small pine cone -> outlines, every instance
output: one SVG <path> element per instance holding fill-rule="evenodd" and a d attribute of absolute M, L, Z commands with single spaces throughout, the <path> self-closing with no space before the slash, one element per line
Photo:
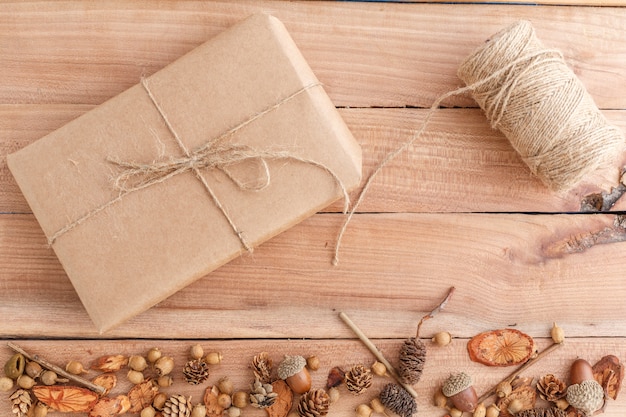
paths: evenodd
<path fill-rule="evenodd" d="M 270 384 L 271 382 L 271 374 L 273 363 L 269 356 L 267 352 L 263 352 L 253 357 L 252 366 L 254 375 L 263 383 Z"/>
<path fill-rule="evenodd" d="M 539 379 L 537 383 L 537 389 L 542 399 L 552 402 L 556 402 L 558 400 L 562 398 L 566 395 L 566 387 L 565 383 L 559 380 L 554 374 L 548 374 Z"/>
<path fill-rule="evenodd" d="M 324 389 L 315 389 L 307 392 L 301 397 L 297 407 L 298 412 L 301 417 L 321 417 L 328 414 L 330 403 L 330 397 Z"/>
<path fill-rule="evenodd" d="M 400 360 L 398 368 L 399 375 L 405 383 L 412 385 L 416 383 L 420 380 L 424 366 L 426 354 L 426 347 L 420 339 L 411 337 L 413 338 L 406 339 L 401 348 L 399 355 Z"/>
<path fill-rule="evenodd" d="M 171 395 L 166 401 L 163 407 L 162 413 L 164 417 L 189 417 L 191 413 L 192 409 L 192 405 L 189 399 L 182 395 Z"/>
<path fill-rule="evenodd" d="M 371 371 L 362 365 L 356 365 L 351 368 L 349 372 L 346 373 L 345 378 L 347 389 L 352 393 L 356 395 L 362 394 L 365 390 L 371 387 L 373 378 Z"/>
<path fill-rule="evenodd" d="M 379 396 L 380 401 L 386 408 L 403 417 L 410 417 L 417 412 L 417 404 L 411 394 L 402 387 L 394 383 L 388 383 L 382 390 Z"/>
<path fill-rule="evenodd" d="M 201 383 L 207 380 L 209 376 L 209 367 L 204 359 L 194 359 L 188 361 L 185 365 L 183 369 L 183 373 L 187 382 L 191 384 L 196 385 Z"/>
<path fill-rule="evenodd" d="M 32 404 L 32 399 L 28 391 L 21 389 L 17 389 L 9 398 L 12 405 L 12 413 L 16 414 L 19 417 L 25 417 L 27 414 Z"/>
<path fill-rule="evenodd" d="M 537 408 L 526 410 L 521 411 L 515 415 L 518 417 L 567 417 L 567 413 L 563 410 L 556 407 L 548 408 L 545 409 L 541 408 Z"/>
<path fill-rule="evenodd" d="M 251 406 L 258 408 L 266 408 L 272 406 L 275 402 L 279 394 L 273 391 L 273 386 L 268 383 L 264 383 L 257 377 L 251 387 L 251 392 L 249 397 Z"/>

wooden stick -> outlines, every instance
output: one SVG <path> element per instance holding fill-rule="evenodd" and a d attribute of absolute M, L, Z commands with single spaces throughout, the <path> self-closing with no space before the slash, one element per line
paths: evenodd
<path fill-rule="evenodd" d="M 45 368 L 46 368 L 71 381 L 81 385 L 101 395 L 105 394 L 105 388 L 79 376 L 71 374 L 63 369 L 40 357 L 29 353 L 17 345 L 11 342 L 7 342 L 7 346 L 16 352 L 21 354 L 32 361 L 36 362 Z"/>
<path fill-rule="evenodd" d="M 496 393 L 496 389 L 499 384 L 503 382 L 507 382 L 510 383 L 516 378 L 523 372 L 530 367 L 557 348 L 564 344 L 562 343 L 554 343 L 548 347 L 538 354 L 533 358 L 527 361 L 516 370 L 510 374 L 500 382 L 494 386 L 488 391 L 484 394 L 478 399 L 478 403 L 484 402 L 488 398 Z"/>
<path fill-rule="evenodd" d="M 424 321 L 434 317 L 434 315 L 441 311 L 445 306 L 448 302 L 452 296 L 455 290 L 455 287 L 451 287 L 446 297 L 442 300 L 440 304 L 428 314 L 423 317 L 418 324 L 416 332 L 416 339 L 419 338 L 420 329 Z"/>
<path fill-rule="evenodd" d="M 380 362 L 384 364 L 388 371 L 405 390 L 414 398 L 418 398 L 417 392 L 409 385 L 404 383 L 394 368 L 386 359 L 378 349 L 371 341 L 352 321 L 344 312 L 340 312 L 339 315 L 342 320 L 346 323 L 365 345 L 374 355 Z"/>

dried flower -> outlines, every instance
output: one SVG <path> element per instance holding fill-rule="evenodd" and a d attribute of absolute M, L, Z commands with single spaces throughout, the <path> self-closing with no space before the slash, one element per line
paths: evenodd
<path fill-rule="evenodd" d="M 183 373 L 187 382 L 190 384 L 196 385 L 201 383 L 207 380 L 209 376 L 209 367 L 207 363 L 202 359 L 193 359 L 188 361 L 185 365 L 183 369 Z"/>
<path fill-rule="evenodd" d="M 604 388 L 605 388 L 609 397 L 615 400 L 620 390 L 622 381 L 624 377 L 624 367 L 616 356 L 612 355 L 608 355 L 599 360 L 592 368 L 594 379 Z"/>
<path fill-rule="evenodd" d="M 367 389 L 371 387 L 373 378 L 370 370 L 366 368 L 362 365 L 354 365 L 346 374 L 345 379 L 348 390 L 352 393 L 356 395 L 362 394 Z"/>
<path fill-rule="evenodd" d="M 551 402 L 555 402 L 565 396 L 566 388 L 566 384 L 560 380 L 553 374 L 547 374 L 539 379 L 537 383 L 537 389 L 541 398 Z"/>
<path fill-rule="evenodd" d="M 253 357 L 252 363 L 252 367 L 254 375 L 263 383 L 271 383 L 271 374 L 273 363 L 267 352 L 263 352 Z"/>

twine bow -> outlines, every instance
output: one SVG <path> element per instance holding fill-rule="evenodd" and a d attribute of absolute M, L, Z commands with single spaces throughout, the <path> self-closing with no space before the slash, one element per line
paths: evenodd
<path fill-rule="evenodd" d="M 300 162 L 317 167 L 327 172 L 341 189 L 344 201 L 344 214 L 349 208 L 349 197 L 347 191 L 340 178 L 327 166 L 316 161 L 298 156 L 285 151 L 258 150 L 248 146 L 234 143 L 228 141 L 234 133 L 313 87 L 321 86 L 318 82 L 307 85 L 273 105 L 258 113 L 191 152 L 186 147 L 150 89 L 146 78 L 141 78 L 141 84 L 153 104 L 159 113 L 183 154 L 182 157 L 148 163 L 142 163 L 123 161 L 109 157 L 109 162 L 121 168 L 121 172 L 114 180 L 114 185 L 120 192 L 117 197 L 91 211 L 59 230 L 48 239 L 50 245 L 61 236 L 110 206 L 120 201 L 126 195 L 166 181 L 177 175 L 191 171 L 201 183 L 246 250 L 252 252 L 253 248 L 227 212 L 200 171 L 207 169 L 217 169 L 224 173 L 238 188 L 248 191 L 259 191 L 270 185 L 271 178 L 267 159 L 287 159 Z M 241 181 L 228 170 L 230 166 L 247 162 L 259 163 L 263 169 L 258 181 L 255 185 Z"/>

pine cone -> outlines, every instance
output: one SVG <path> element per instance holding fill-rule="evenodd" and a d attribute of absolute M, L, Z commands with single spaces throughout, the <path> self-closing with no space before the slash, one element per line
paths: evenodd
<path fill-rule="evenodd" d="M 268 383 L 263 383 L 257 376 L 251 388 L 250 398 L 250 402 L 253 407 L 260 408 L 266 408 L 272 406 L 275 402 L 279 394 L 273 392 L 273 386 Z"/>
<path fill-rule="evenodd" d="M 297 407 L 298 412 L 301 417 L 319 417 L 327 415 L 329 410 L 330 399 L 327 393 L 324 389 L 314 389 L 316 390 L 311 390 L 304 394 L 301 397 Z"/>
<path fill-rule="evenodd" d="M 252 364 L 254 374 L 262 383 L 269 384 L 271 383 L 271 374 L 273 363 L 269 357 L 267 352 L 263 352 L 253 357 Z"/>
<path fill-rule="evenodd" d="M 192 405 L 188 398 L 182 395 L 171 395 L 165 403 L 163 408 L 162 413 L 164 417 L 189 417 L 192 409 Z"/>
<path fill-rule="evenodd" d="M 420 339 L 411 337 L 413 338 L 406 339 L 401 348 L 399 356 L 400 360 L 398 370 L 400 376 L 404 382 L 411 385 L 417 383 L 421 377 L 424 365 L 426 354 L 426 348 L 424 344 Z"/>
<path fill-rule="evenodd" d="M 552 402 L 556 402 L 558 400 L 564 397 L 566 393 L 566 387 L 565 383 L 559 380 L 554 374 L 548 374 L 539 379 L 537 383 L 537 389 L 542 399 Z"/>
<path fill-rule="evenodd" d="M 395 413 L 403 417 L 410 417 L 417 412 L 417 405 L 413 397 L 402 387 L 394 383 L 388 383 L 382 390 L 379 397 L 382 404 Z"/>
<path fill-rule="evenodd" d="M 567 417 L 567 413 L 563 410 L 556 407 L 546 408 L 548 409 L 537 408 L 521 411 L 515 415 L 517 417 Z"/>
<path fill-rule="evenodd" d="M 362 365 L 356 365 L 350 369 L 350 370 L 345 376 L 346 385 L 349 391 L 356 395 L 363 393 L 367 388 L 371 387 L 373 378 L 370 370 L 366 368 Z"/>
<path fill-rule="evenodd" d="M 207 380 L 209 376 L 209 367 L 204 359 L 194 359 L 188 361 L 185 365 L 183 369 L 183 373 L 187 382 L 191 384 L 196 385 L 201 383 Z"/>
<path fill-rule="evenodd" d="M 32 399 L 28 391 L 21 389 L 17 389 L 9 398 L 12 405 L 12 413 L 16 414 L 19 417 L 25 417 L 27 414 L 32 404 Z"/>

